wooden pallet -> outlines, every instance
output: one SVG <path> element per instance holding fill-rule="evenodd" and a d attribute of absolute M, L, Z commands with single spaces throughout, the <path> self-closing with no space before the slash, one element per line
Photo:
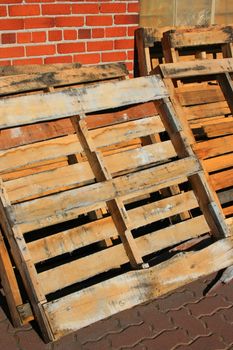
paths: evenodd
<path fill-rule="evenodd" d="M 25 66 L 6 66 L 0 67 L 0 95 L 2 99 L 12 96 L 19 96 L 41 92 L 48 93 L 54 91 L 63 91 L 68 88 L 80 86 L 101 81 L 118 80 L 125 79 L 128 74 L 124 64 L 116 63 L 85 67 L 77 63 L 75 64 L 29 65 Z M 74 131 L 72 124 L 68 119 L 62 119 L 52 122 L 40 123 L 36 125 L 19 126 L 18 128 L 1 130 L 0 139 L 0 149 L 3 150 L 25 145 L 34 144 L 42 140 L 51 142 L 51 140 L 60 136 L 66 136 Z M 6 297 L 11 315 L 12 323 L 17 327 L 30 321 L 33 317 L 30 306 L 22 295 L 21 291 L 21 287 L 16 280 L 14 263 L 7 245 L 4 243 L 4 237 L 1 236 L 0 255 L 0 278 Z M 44 159 L 41 163 L 33 162 L 26 164 L 18 170 L 14 170 L 10 173 L 3 175 L 4 179 L 13 179 L 46 170 L 53 169 L 64 164 L 72 163 L 73 159 L 68 155 L 64 155 L 55 163 L 53 157 Z M 96 121 L 97 127 L 101 122 L 100 116 Z M 109 123 L 113 117 L 110 114 Z M 92 125 L 96 122 L 93 118 Z"/>
<path fill-rule="evenodd" d="M 188 56 L 188 60 L 190 60 L 190 55 L 193 55 L 193 59 L 199 59 L 216 58 L 218 52 L 220 52 L 224 58 L 228 57 L 232 57 L 232 44 L 233 26 L 210 26 L 206 27 L 187 29 L 178 29 L 167 32 L 163 34 L 162 43 L 165 60 L 166 63 L 177 62 L 185 58 L 181 56 Z M 183 51 L 185 47 L 187 53 Z"/>
<path fill-rule="evenodd" d="M 218 195 L 223 208 L 224 213 L 229 217 L 233 216 L 233 130 L 233 107 L 232 100 L 233 96 L 232 87 L 232 81 L 230 75 L 233 70 L 233 59 L 224 59 L 220 60 L 204 60 L 200 63 L 196 62 L 178 63 L 160 65 L 159 69 L 167 86 L 173 95 L 174 103 L 181 118 L 188 129 L 187 122 L 194 133 L 190 138 L 190 142 L 193 143 L 193 148 L 198 157 L 202 160 L 205 168 L 210 175 L 211 182 Z M 176 80 L 182 80 L 185 84 L 179 87 L 175 87 Z M 192 84 L 187 83 L 191 78 Z M 193 84 L 196 79 L 197 83 Z M 209 81 L 208 85 L 205 81 Z"/>
<path fill-rule="evenodd" d="M 39 123 L 64 118 L 71 121 L 75 131 L 69 135 L 2 150 L 0 154 L 1 192 L 0 212 L 2 229 L 10 248 L 26 290 L 35 316 L 46 341 L 50 341 L 118 312 L 166 293 L 199 277 L 233 264 L 233 240 L 227 237 L 230 233 L 214 193 L 208 183 L 200 163 L 187 143 L 186 137 L 170 103 L 166 89 L 158 75 L 143 78 L 100 84 L 77 89 L 9 98 L 0 101 L 0 111 L 4 112 L 0 121 L 0 130 L 14 130 L 23 125 L 32 125 L 36 127 Z M 209 238 L 204 248 L 170 257 L 169 249 L 183 242 L 206 234 Z M 52 158 L 57 165 L 54 169 L 40 168 L 32 173 L 24 173 L 30 166 Z M 180 186 L 182 193 L 165 198 L 161 197 L 160 191 L 174 185 Z M 96 116 L 86 115 L 97 111 L 106 125 L 92 128 L 91 124 Z M 58 160 L 65 155 L 72 156 L 77 161 L 60 165 Z M 85 215 L 102 208 L 105 213 L 101 218 Z M 179 214 L 189 210 L 193 215 L 182 222 Z M 110 238 L 113 242 L 108 246 L 103 246 L 102 242 Z M 134 147 L 128 147 L 128 141 L 135 140 Z M 169 218 L 176 216 L 176 222 L 171 225 Z M 219 238 L 214 244 L 211 237 Z"/>
<path fill-rule="evenodd" d="M 168 27 L 154 28 L 150 27 L 140 28 L 135 31 L 135 38 L 137 54 L 137 62 L 135 62 L 139 76 L 144 76 L 149 74 L 158 64 L 192 60 L 194 59 L 232 57 L 232 40 L 233 26 L 209 26 L 207 27 L 180 27 L 182 28 Z"/>

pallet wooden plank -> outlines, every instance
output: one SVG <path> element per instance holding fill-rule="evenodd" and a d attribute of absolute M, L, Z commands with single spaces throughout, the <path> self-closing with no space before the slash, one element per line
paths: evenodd
<path fill-rule="evenodd" d="M 0 157 L 1 161 L 0 168 L 0 172 L 8 172 L 18 168 L 28 166 L 36 162 L 43 161 L 56 158 L 58 154 L 61 156 L 65 156 L 77 153 L 81 153 L 83 150 L 75 134 L 65 136 L 32 144 L 10 149 L 8 150 L 0 151 Z M 138 137 L 142 137 L 151 134 L 164 131 L 164 128 L 160 119 L 159 116 L 154 116 L 143 119 L 139 119 L 135 121 L 131 121 L 117 125 L 89 131 L 91 135 L 94 139 L 96 144 L 99 148 L 113 145 L 117 143 L 130 141 Z"/>
<path fill-rule="evenodd" d="M 208 172 L 212 172 L 217 171 L 222 169 L 226 169 L 231 167 L 233 163 L 233 153 L 228 153 L 230 154 L 226 154 L 215 157 L 214 158 L 206 159 L 203 161 L 205 168 Z"/>
<path fill-rule="evenodd" d="M 22 325 L 22 320 L 21 322 L 20 316 L 17 310 L 17 306 L 22 305 L 23 303 L 19 288 L 10 258 L 1 231 L 0 232 L 0 278 L 2 287 L 3 287 L 7 302 L 9 306 L 9 310 L 12 318 L 12 321 L 15 327 L 18 327 Z"/>
<path fill-rule="evenodd" d="M 88 162 L 83 162 L 55 169 L 32 175 L 5 182 L 5 187 L 11 202 L 17 202 L 45 195 L 45 194 L 58 192 L 89 183 L 94 181 L 94 175 Z M 139 170 L 140 168 L 160 162 L 176 156 L 174 148 L 169 140 L 158 144 L 149 145 L 131 150 L 122 151 L 122 152 L 106 156 L 106 163 L 113 175 L 126 173 L 135 170 Z"/>
<path fill-rule="evenodd" d="M 215 102 L 209 103 L 193 106 L 188 107 L 186 110 L 188 113 L 187 118 L 190 122 L 197 119 L 197 120 L 201 118 L 209 118 L 217 116 L 227 115 L 230 114 L 230 111 L 226 101 L 222 101 L 224 102 Z"/>
<path fill-rule="evenodd" d="M 205 45 L 221 44 L 228 43 L 232 42 L 233 32 L 233 26 L 210 26 L 206 27 L 197 28 L 197 27 L 192 29 L 186 28 L 188 29 L 177 29 L 166 33 L 170 41 L 171 47 L 176 48 L 189 47 Z"/>
<path fill-rule="evenodd" d="M 207 88 L 206 84 L 204 87 L 200 86 L 197 91 L 197 88 L 193 87 L 188 88 L 188 86 L 186 87 L 186 91 L 181 91 L 180 93 L 179 89 L 176 90 L 176 94 L 182 106 L 192 106 L 197 105 L 205 108 L 206 104 L 218 102 L 219 103 L 224 102 L 225 100 L 224 96 L 219 86 L 213 85 L 215 86 L 208 86 Z"/>
<path fill-rule="evenodd" d="M 207 275 L 229 266 L 233 264 L 233 247 L 232 238 L 224 239 L 212 244 L 206 248 L 196 252 L 191 252 L 179 255 L 150 269 L 141 271 L 132 271 L 99 284 L 54 301 L 44 304 L 43 307 L 47 316 L 51 321 L 51 327 L 56 338 L 95 322 L 101 319 L 144 302 L 155 298 L 193 281 L 199 277 Z M 93 299 L 93 292 L 95 296 Z"/>
<path fill-rule="evenodd" d="M 35 73 L 31 73 L 27 74 L 27 69 L 25 69 L 25 72 L 19 75 L 1 76 L 0 79 L 0 96 L 13 93 L 18 93 L 33 90 L 40 90 L 50 86 L 56 87 L 64 85 L 80 84 L 94 82 L 101 80 L 111 79 L 125 77 L 128 73 L 126 68 L 123 63 L 114 63 L 112 64 L 108 64 L 82 67 L 80 66 L 67 69 L 56 69 L 56 67 L 47 71 L 43 72 L 43 68 Z"/>
<path fill-rule="evenodd" d="M 49 259 L 64 254 L 69 253 L 84 246 L 116 236 L 117 232 L 111 217 L 98 219 L 98 222 L 94 221 L 78 227 L 60 232 L 56 234 L 27 243 L 34 263 Z M 180 242 L 208 232 L 209 229 L 203 216 L 199 216 L 189 220 L 168 227 L 161 230 L 156 231 L 156 236 L 151 233 L 136 239 L 138 246 L 140 246 L 144 256 L 172 245 Z M 132 210 L 129 210 L 129 215 L 132 215 Z"/>
<path fill-rule="evenodd" d="M 74 261 L 51 269 L 40 273 L 39 276 L 40 283 L 44 286 L 43 289 L 45 294 L 48 294 L 60 289 L 64 288 L 75 283 L 80 282 L 98 274 L 116 268 L 123 264 L 128 262 L 128 258 L 125 252 L 122 244 L 115 246 Z M 179 227 L 178 223 L 162 234 L 162 230 L 153 232 L 153 233 L 146 235 L 135 240 L 138 247 L 140 247 L 140 251 L 143 256 L 164 248 L 169 246 L 171 244 L 179 243 L 179 233 L 177 238 L 174 237 L 174 229 Z M 190 226 L 189 220 L 185 223 L 187 224 L 186 236 L 183 231 L 183 225 L 180 224 L 183 238 L 190 238 L 190 236 L 199 236 L 201 232 L 205 231 L 207 228 L 205 224 L 197 224 L 197 227 L 190 233 L 188 229 Z M 191 218 L 192 224 L 198 221 Z M 166 235 L 170 233 L 170 238 Z M 200 232 L 200 226 L 202 229 Z M 155 241 L 159 242 L 161 243 L 156 243 Z"/>
<path fill-rule="evenodd" d="M 160 77 L 158 76 L 148 76 L 150 77 L 137 78 L 132 81 L 131 79 L 116 82 L 112 82 L 76 89 L 72 89 L 65 91 L 36 95 L 22 96 L 9 99 L 4 99 L 0 101 L 0 113 L 2 116 L 0 123 L 0 129 L 43 121 L 53 120 L 76 115 L 84 112 L 86 113 L 109 109 L 127 105 L 155 100 L 167 96 L 167 92 Z M 108 91 L 112 91 L 111 95 Z"/>
<path fill-rule="evenodd" d="M 233 169 L 229 169 L 229 170 L 222 171 L 218 173 L 210 175 L 211 182 L 213 186 L 216 191 L 229 187 L 233 186 Z"/>
<path fill-rule="evenodd" d="M 64 137 L 52 139 L 47 141 L 39 142 L 32 145 L 28 145 L 22 146 L 18 148 L 13 148 L 8 150 L 0 151 L 0 173 L 6 173 L 18 168 L 24 167 L 28 167 L 38 162 L 49 160 L 59 157 L 66 156 L 70 154 L 81 153 L 82 149 L 77 139 L 76 135 L 72 134 Z"/>
<path fill-rule="evenodd" d="M 43 227 L 74 218 L 83 213 L 101 208 L 105 202 L 117 197 L 125 197 L 130 196 L 134 197 L 142 194 L 151 192 L 165 187 L 169 187 L 171 183 L 179 183 L 179 179 L 183 180 L 185 176 L 189 176 L 199 171 L 201 167 L 195 157 L 188 157 L 168 164 L 159 166 L 128 175 L 118 177 L 113 180 L 87 186 L 83 188 L 72 190 L 23 203 L 14 205 L 13 207 L 8 209 L 8 213 L 11 219 L 12 224 L 19 225 L 23 232 L 30 231 L 37 228 Z"/>
<path fill-rule="evenodd" d="M 198 156 L 199 158 L 204 159 L 211 157 L 222 155 L 222 154 L 227 153 L 233 152 L 233 137 L 231 134 L 230 136 L 226 136 L 219 138 L 201 142 L 200 143 L 196 143 L 193 147 L 195 152 Z"/>
<path fill-rule="evenodd" d="M 203 128 L 204 133 L 210 138 L 216 137 L 219 136 L 223 136 L 233 134 L 233 118 L 231 119 L 225 118 L 225 120 L 221 122 L 208 125 L 204 125 Z"/>
<path fill-rule="evenodd" d="M 226 72 L 233 72 L 233 58 L 223 58 L 225 59 L 212 60 L 190 61 L 186 62 L 182 62 L 162 64 L 159 67 L 161 71 L 164 78 L 179 79 L 187 77 L 197 76 L 212 75 L 220 74 Z"/>
<path fill-rule="evenodd" d="M 60 63 L 56 63 L 58 64 L 49 64 L 43 65 L 37 64 L 21 65 L 17 65 L 11 66 L 9 65 L 0 67 L 0 76 L 20 75 L 21 74 L 31 74 L 44 73 L 58 71 L 62 71 L 68 69 L 76 69 L 81 67 L 81 63 L 64 63 L 66 64 Z"/>

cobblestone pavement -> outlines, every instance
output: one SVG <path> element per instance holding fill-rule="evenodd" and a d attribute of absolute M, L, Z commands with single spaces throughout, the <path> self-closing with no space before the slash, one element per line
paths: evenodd
<path fill-rule="evenodd" d="M 233 283 L 221 287 L 207 296 L 202 295 L 208 287 L 215 274 L 204 279 L 197 281 L 161 298 L 148 303 L 117 314 L 105 320 L 96 323 L 51 344 L 44 344 L 39 335 L 38 331 L 33 324 L 20 329 L 13 329 L 5 311 L 5 301 L 1 297 L 0 322 L 0 350 L 109 350 L 125 350 L 130 349 L 141 350 L 212 350 L 233 349 Z"/>

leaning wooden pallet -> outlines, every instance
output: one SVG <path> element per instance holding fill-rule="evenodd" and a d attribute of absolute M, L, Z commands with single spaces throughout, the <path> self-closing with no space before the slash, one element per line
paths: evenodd
<path fill-rule="evenodd" d="M 38 91 L 46 92 L 53 91 L 60 91 L 71 87 L 106 80 L 125 79 L 128 73 L 124 64 L 120 63 L 85 67 L 77 63 L 75 64 L 33 65 L 23 66 L 6 66 L 0 67 L 0 94 L 1 98 L 7 98 L 12 95 L 17 96 L 28 94 L 32 94 Z M 22 145 L 33 144 L 36 148 L 36 142 L 47 139 L 48 143 L 52 143 L 52 139 L 67 135 L 74 132 L 74 128 L 69 120 L 65 119 L 56 121 L 37 124 L 37 126 L 20 126 L 15 129 L 7 129 L 1 131 L 0 140 L 0 150 L 13 148 Z M 17 327 L 31 320 L 32 316 L 29 303 L 23 300 L 15 274 L 14 263 L 10 254 L 11 254 L 4 241 L 4 237 L 2 237 L 0 251 L 0 277 L 9 307 L 13 324 Z M 52 157 L 44 159 L 40 163 L 34 162 L 29 162 L 19 169 L 13 169 L 12 172 L 7 174 L 8 179 L 40 172 L 46 169 L 53 169 L 58 166 L 74 160 L 68 154 L 64 154 L 56 163 Z M 96 122 L 98 126 L 102 121 L 97 117 Z M 25 149 L 25 156 L 27 159 L 27 150 Z M 93 119 L 92 124 L 95 124 Z"/>
<path fill-rule="evenodd" d="M 69 135 L 69 143 L 62 136 L 52 142 L 45 141 L 0 151 L 0 170 L 2 178 L 1 205 L 1 224 L 30 300 L 35 315 L 45 339 L 50 341 L 118 312 L 166 293 L 199 277 L 233 264 L 233 240 L 227 237 L 229 232 L 215 195 L 206 179 L 200 163 L 189 146 L 169 100 L 166 89 L 158 76 L 148 77 L 94 85 L 78 89 L 10 98 L 0 101 L 0 129 L 17 128 L 22 125 L 37 125 L 41 122 L 70 117 L 76 133 Z M 27 164 L 49 157 L 59 157 L 64 154 L 76 155 L 85 152 L 86 161 L 61 165 L 52 170 L 21 176 L 9 180 L 6 174 Z M 138 119 L 129 121 L 122 119 L 114 124 L 90 130 L 88 123 L 90 113 L 103 111 L 103 118 L 106 110 L 113 113 L 116 107 L 122 116 L 127 116 L 125 109 L 133 108 Z M 164 253 L 166 249 L 185 241 L 208 233 L 220 240 L 214 243 L 207 240 L 206 248 L 178 255 L 172 258 Z M 167 198 L 161 198 L 159 190 L 178 184 L 182 186 L 184 192 Z M 139 138 L 151 139 L 142 147 L 124 149 L 121 144 Z M 184 221 L 178 219 L 172 226 L 168 219 L 187 210 L 193 211 L 193 216 Z M 101 208 L 107 208 L 106 216 L 92 219 L 85 214 Z M 103 248 L 96 243 L 115 236 L 112 246 Z M 149 100 L 155 112 L 145 117 Z M 160 135 L 160 142 L 153 143 L 155 133 Z M 147 194 L 146 200 L 141 200 L 141 195 Z M 161 258 L 166 261 L 159 264 Z M 109 153 L 109 149 L 117 151 Z M 160 115 L 155 115 L 157 109 Z"/>
<path fill-rule="evenodd" d="M 217 26 L 213 25 L 213 26 L 196 28 L 188 29 L 190 28 L 182 29 L 178 29 L 166 32 L 163 35 L 162 41 L 163 51 L 166 63 L 177 62 L 181 60 L 184 60 L 184 56 L 188 56 L 188 60 L 190 60 L 190 54 L 194 54 L 194 59 L 198 59 L 215 58 L 217 57 L 217 52 L 221 53 L 223 57 L 232 57 L 233 26 Z M 185 47 L 187 53 L 183 52 Z M 208 58 L 207 53 L 211 54 Z"/>
<path fill-rule="evenodd" d="M 209 26 L 207 27 L 182 27 L 184 28 L 166 27 L 157 28 L 149 27 L 139 28 L 135 33 L 135 38 L 137 54 L 137 62 L 135 62 L 137 67 L 139 76 L 144 76 L 149 74 L 158 64 L 175 62 L 194 59 L 232 57 L 232 26 Z"/>
<path fill-rule="evenodd" d="M 222 59 L 220 60 L 204 60 L 200 62 L 186 62 L 160 65 L 159 69 L 170 92 L 173 96 L 173 101 L 181 120 L 192 129 L 193 135 L 189 139 L 197 156 L 202 160 L 205 168 L 210 175 L 211 182 L 219 197 L 224 212 L 227 217 L 233 217 L 233 192 L 232 190 L 233 182 L 233 120 L 232 116 L 233 110 L 232 100 L 233 96 L 232 87 L 232 81 L 230 75 L 233 70 L 233 59 Z M 173 84 L 177 79 L 183 81 L 185 85 L 178 87 Z M 201 81 L 207 81 L 209 82 L 204 88 Z M 193 83 L 189 84 L 190 80 Z"/>

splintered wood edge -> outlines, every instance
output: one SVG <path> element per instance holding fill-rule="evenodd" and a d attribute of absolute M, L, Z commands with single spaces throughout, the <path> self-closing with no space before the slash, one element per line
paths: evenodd
<path fill-rule="evenodd" d="M 163 77 L 163 78 L 178 79 L 188 77 L 197 76 L 210 75 L 214 75 L 233 71 L 233 58 L 225 58 L 225 59 L 193 61 L 175 63 L 171 63 L 163 64 L 159 65 L 160 71 Z M 155 70 L 150 74 L 154 74 Z M 156 70 L 157 72 L 157 67 Z"/>
<path fill-rule="evenodd" d="M 31 124 L 38 122 L 53 120 L 69 117 L 76 115 L 110 109 L 133 104 L 157 100 L 167 97 L 168 93 L 160 76 L 158 75 L 125 80 L 92 85 L 91 86 L 46 94 L 38 94 L 23 96 L 0 100 L 0 113 L 2 117 L 0 123 L 0 129 L 16 126 Z"/>
<path fill-rule="evenodd" d="M 210 274 L 233 264 L 233 238 L 228 238 L 217 241 L 206 248 L 195 252 L 182 253 L 169 260 L 149 269 L 133 271 L 111 279 L 51 302 L 45 303 L 43 307 L 55 337 L 57 339 L 66 334 L 77 330 L 102 319 L 141 303 L 146 302 L 176 289 L 201 277 Z"/>

